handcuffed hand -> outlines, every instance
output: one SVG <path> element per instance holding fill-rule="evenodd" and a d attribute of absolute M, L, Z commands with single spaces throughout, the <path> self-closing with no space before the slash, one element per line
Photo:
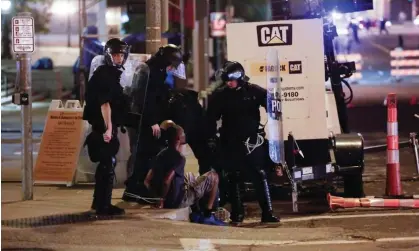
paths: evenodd
<path fill-rule="evenodd" d="M 161 134 L 160 126 L 157 124 L 156 124 L 151 127 L 153 132 L 153 136 L 157 137 L 155 138 L 160 138 Z"/>
<path fill-rule="evenodd" d="M 158 209 L 163 209 L 164 205 L 164 199 L 160 199 L 158 203 L 153 206 Z"/>

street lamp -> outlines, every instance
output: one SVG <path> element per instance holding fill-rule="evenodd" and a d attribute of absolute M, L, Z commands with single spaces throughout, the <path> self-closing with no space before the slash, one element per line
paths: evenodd
<path fill-rule="evenodd" d="M 76 7 L 72 4 L 71 4 L 69 0 L 65 1 L 61 0 L 54 2 L 51 8 L 51 11 L 56 14 L 62 15 L 66 15 L 75 13 L 76 11 Z"/>
<path fill-rule="evenodd" d="M 8 13 L 11 7 L 11 1 L 9 0 L 2 0 L 1 3 L 1 9 L 2 13 Z"/>
<path fill-rule="evenodd" d="M 60 15 L 65 15 L 67 18 L 67 46 L 71 48 L 71 27 L 70 16 L 76 12 L 76 8 L 69 0 L 65 1 L 61 0 L 59 1 L 55 1 L 52 6 L 51 9 L 52 13 L 54 13 Z"/>

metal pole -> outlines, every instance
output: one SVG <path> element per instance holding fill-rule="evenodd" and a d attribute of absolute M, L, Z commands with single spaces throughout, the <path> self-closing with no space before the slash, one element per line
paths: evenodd
<path fill-rule="evenodd" d="M 180 24 L 181 42 L 181 46 L 182 54 L 186 53 L 185 52 L 185 23 L 184 14 L 185 4 L 185 0 L 180 0 Z"/>
<path fill-rule="evenodd" d="M 79 16 L 79 46 L 80 50 L 79 63 L 79 92 L 80 96 L 79 99 L 81 104 L 83 105 L 84 100 L 85 80 L 85 69 L 83 53 L 84 44 L 84 40 L 82 32 L 83 30 L 86 26 L 86 1 L 84 0 L 80 0 L 79 3 L 79 12 L 81 16 Z"/>
<path fill-rule="evenodd" d="M 415 159 L 415 162 L 417 170 L 417 174 L 419 175 L 419 150 L 418 152 L 419 146 L 419 140 L 417 134 L 418 133 L 410 133 L 410 141 L 412 148 L 413 146 L 413 151 Z"/>
<path fill-rule="evenodd" d="M 266 13 L 265 17 L 265 21 L 270 21 L 272 19 L 271 16 L 271 0 L 266 0 L 266 8 L 265 13 Z"/>
<path fill-rule="evenodd" d="M 161 31 L 163 32 L 167 32 L 169 29 L 169 0 L 161 0 Z M 162 44 L 164 45 L 168 43 L 168 39 L 166 38 L 162 38 Z"/>
<path fill-rule="evenodd" d="M 209 76 L 208 42 L 209 34 L 209 0 L 194 0 L 195 21 L 193 33 L 193 53 L 194 71 L 193 69 L 194 77 L 194 89 L 198 91 L 204 90 L 208 86 Z"/>
<path fill-rule="evenodd" d="M 28 95 L 28 105 L 22 105 L 21 108 L 22 130 L 22 157 L 23 155 L 21 170 L 22 168 L 22 200 L 33 200 L 33 161 L 32 130 L 32 97 L 31 84 L 32 86 L 31 77 L 31 54 L 23 53 L 17 56 L 17 67 L 19 82 L 19 86 L 20 92 Z M 30 13 L 19 13 L 18 16 L 31 16 Z"/>
<path fill-rule="evenodd" d="M 67 47 L 71 47 L 71 25 L 70 18 L 70 14 L 68 11 L 67 16 Z M 66 1 L 68 2 L 68 6 L 70 6 L 70 0 Z"/>
<path fill-rule="evenodd" d="M 146 54 L 155 54 L 158 50 L 161 45 L 161 0 L 146 0 L 146 14 L 147 12 L 146 19 Z"/>
<path fill-rule="evenodd" d="M 22 168 L 22 184 L 23 200 L 33 200 L 33 168 L 32 129 L 32 110 L 31 71 L 31 58 L 30 54 L 21 54 L 19 57 L 20 85 L 20 89 L 22 93 L 27 93 L 29 98 L 29 104 L 21 106 L 22 130 L 23 133 L 22 138 L 22 151 L 23 155 Z"/>
<path fill-rule="evenodd" d="M 215 54 L 216 60 L 216 70 L 220 69 L 222 66 L 222 55 L 223 57 L 222 48 L 222 37 L 218 37 L 214 38 L 216 44 L 215 48 L 216 52 Z M 222 12 L 220 0 L 216 0 L 215 2 L 215 6 L 216 12 Z"/>
<path fill-rule="evenodd" d="M 231 23 L 234 16 L 234 6 L 232 4 L 231 0 L 227 0 L 227 4 L 225 10 L 226 8 L 226 19 L 227 23 Z"/>
<path fill-rule="evenodd" d="M 203 55 L 202 59 L 203 64 L 201 65 L 203 74 L 202 75 L 202 81 L 201 79 L 202 86 L 202 90 L 206 89 L 209 85 L 209 43 L 210 17 L 209 19 L 210 11 L 209 13 L 210 8 L 210 4 L 209 0 L 205 0 L 205 7 L 203 8 L 204 12 L 204 19 L 203 17 L 202 21 L 203 43 Z"/>

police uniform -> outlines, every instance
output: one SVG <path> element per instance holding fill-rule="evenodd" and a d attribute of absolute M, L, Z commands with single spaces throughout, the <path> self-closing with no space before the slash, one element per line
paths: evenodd
<path fill-rule="evenodd" d="M 214 137 L 217 131 L 217 127 L 216 123 L 221 117 L 222 125 L 220 130 L 219 149 L 221 153 L 222 169 L 228 173 L 228 187 L 229 199 L 232 206 L 231 221 L 238 223 L 242 222 L 244 217 L 244 209 L 240 197 L 240 192 L 239 187 L 241 180 L 241 174 L 245 174 L 251 179 L 256 191 L 259 203 L 262 210 L 262 222 L 278 222 L 279 220 L 272 213 L 272 207 L 266 175 L 264 168 L 266 164 L 266 148 L 262 147 L 263 141 L 263 137 L 258 134 L 260 122 L 260 113 L 259 109 L 262 105 L 266 110 L 266 99 L 267 91 L 259 86 L 251 84 L 247 82 L 243 67 L 237 62 L 227 62 L 219 74 L 224 82 L 237 80 L 238 84 L 237 88 L 229 88 L 225 86 L 215 91 L 209 100 L 207 114 L 209 121 L 208 135 Z"/>
<path fill-rule="evenodd" d="M 205 112 L 198 100 L 198 93 L 195 91 L 182 89 L 184 90 L 176 90 L 172 91 L 169 103 L 168 119 L 171 119 L 184 128 L 186 136 L 186 142 L 190 147 L 198 161 L 199 168 L 199 172 L 201 175 L 210 171 L 213 164 L 214 157 L 212 151 L 208 146 L 205 130 L 206 126 Z"/>
<path fill-rule="evenodd" d="M 86 87 L 85 99 L 86 105 L 84 110 L 83 119 L 88 121 L 92 128 L 92 132 L 86 137 L 86 144 L 88 148 L 89 156 L 92 162 L 99 162 L 95 175 L 96 180 L 92 208 L 96 209 L 96 213 L 108 215 L 123 214 L 124 210 L 112 205 L 111 204 L 112 192 L 115 175 L 114 170 L 117 161 L 115 157 L 119 149 L 118 132 L 118 127 L 123 125 L 125 116 L 129 110 L 129 105 L 127 97 L 123 92 L 123 88 L 120 84 L 120 79 L 122 72 L 122 65 L 114 65 L 111 54 L 118 53 L 124 53 L 124 63 L 129 53 L 129 46 L 118 39 L 110 39 L 105 46 L 105 64 L 98 67 L 89 81 Z M 111 111 L 112 137 L 109 143 L 104 142 L 103 135 L 107 130 L 101 110 L 101 106 L 109 102 Z"/>
<path fill-rule="evenodd" d="M 147 191 L 143 184 L 146 175 L 150 167 L 150 160 L 159 152 L 162 142 L 153 136 L 152 125 L 159 125 L 167 116 L 167 111 L 170 87 L 165 82 L 167 75 L 167 69 L 170 65 L 174 70 L 179 66 L 182 60 L 182 55 L 179 47 L 172 45 L 168 45 L 160 48 L 158 52 L 149 59 L 134 75 L 131 94 L 132 104 L 132 109 L 138 113 L 143 115 L 140 124 L 136 130 L 129 130 L 131 150 L 131 155 L 129 163 L 132 165 L 133 172 L 126 182 L 126 189 L 123 196 L 123 200 L 128 201 L 138 201 L 139 196 L 147 196 Z"/>

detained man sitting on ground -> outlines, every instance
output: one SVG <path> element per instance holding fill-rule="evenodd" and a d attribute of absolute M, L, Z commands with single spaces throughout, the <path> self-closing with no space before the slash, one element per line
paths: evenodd
<path fill-rule="evenodd" d="M 162 129 L 165 129 L 165 136 L 167 139 L 167 147 L 162 150 L 153 160 L 151 168 L 146 177 L 144 184 L 155 196 L 161 198 L 158 205 L 159 208 L 177 208 L 192 207 L 194 212 L 191 215 L 191 221 L 204 224 L 225 226 L 227 224 L 214 217 L 213 211 L 219 182 L 217 173 L 213 171 L 208 172 L 201 176 L 197 177 L 190 173 L 185 174 L 184 168 L 185 168 L 186 159 L 181 152 L 182 146 L 185 140 L 184 132 L 182 128 L 171 121 L 166 121 L 162 123 Z M 200 210 L 198 204 L 204 204 L 206 207 Z M 199 203 L 200 199 L 204 199 L 206 203 Z"/>

